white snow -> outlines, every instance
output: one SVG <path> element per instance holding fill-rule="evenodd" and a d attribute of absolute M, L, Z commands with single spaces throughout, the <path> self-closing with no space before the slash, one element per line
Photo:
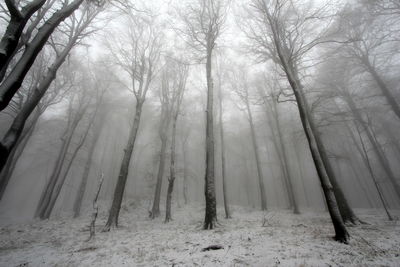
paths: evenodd
<path fill-rule="evenodd" d="M 359 225 L 348 228 L 351 235 L 350 245 L 341 244 L 332 240 L 333 230 L 327 213 L 304 212 L 300 215 L 294 215 L 287 211 L 274 211 L 262 212 L 233 206 L 233 219 L 224 219 L 223 209 L 219 208 L 219 226 L 214 230 L 201 230 L 204 208 L 200 205 L 189 205 L 181 208 L 173 207 L 173 221 L 167 224 L 163 223 L 163 216 L 155 220 L 149 220 L 146 205 L 132 205 L 122 207 L 120 219 L 120 227 L 109 232 L 100 232 L 107 215 L 104 209 L 97 222 L 97 232 L 94 240 L 87 242 L 90 213 L 79 219 L 56 218 L 48 221 L 35 221 L 23 224 L 7 224 L 7 218 L 1 217 L 0 244 L 0 266 L 400 266 L 400 224 L 396 222 L 388 222 L 381 210 L 356 210 L 362 220 L 367 221 L 369 225 Z M 223 245 L 223 249 L 203 252 L 200 250 L 210 245 Z"/>

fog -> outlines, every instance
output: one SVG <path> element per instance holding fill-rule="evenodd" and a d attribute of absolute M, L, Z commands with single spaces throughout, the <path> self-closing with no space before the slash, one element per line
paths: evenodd
<path fill-rule="evenodd" d="M 218 0 L 152 1 L 132 0 L 16 1 L 8 0 L 0 4 L 0 169 L 0 234 L 4 240 L 0 252 L 0 266 L 106 266 L 135 265 L 226 266 L 312 266 L 329 265 L 396 266 L 400 245 L 398 221 L 400 204 L 400 141 L 397 134 L 400 129 L 400 26 L 400 7 L 397 0 L 314 1 L 310 0 Z M 335 259 L 331 250 L 341 254 L 350 249 L 354 254 Z M 59 250 L 53 252 L 45 242 L 60 242 Z M 65 251 L 74 251 L 74 256 L 67 261 Z M 81 254 L 81 249 L 93 251 L 90 256 Z M 117 256 L 122 246 L 128 255 Z M 115 241 L 123 245 L 114 251 Z M 150 247 L 158 241 L 158 249 Z M 254 254 L 242 252 L 246 248 Z"/>

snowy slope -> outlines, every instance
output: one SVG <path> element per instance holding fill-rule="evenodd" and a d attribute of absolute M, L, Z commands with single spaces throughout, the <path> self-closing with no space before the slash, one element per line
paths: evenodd
<path fill-rule="evenodd" d="M 217 229 L 209 231 L 201 230 L 201 224 L 203 216 L 203 206 L 193 205 L 180 208 L 174 207 L 173 221 L 167 224 L 163 224 L 163 218 L 149 221 L 147 209 L 144 205 L 135 208 L 133 205 L 124 207 L 121 213 L 120 228 L 107 233 L 99 232 L 107 217 L 104 211 L 98 220 L 98 233 L 93 241 L 85 242 L 88 236 L 89 214 L 79 219 L 54 219 L 43 222 L 37 221 L 27 224 L 9 224 L 1 227 L 0 236 L 0 266 L 400 266 L 400 224 L 386 221 L 381 212 L 372 210 L 357 211 L 361 218 L 371 224 L 350 227 L 351 241 L 349 245 L 341 244 L 332 240 L 333 231 L 327 214 L 306 212 L 300 215 L 294 215 L 287 211 L 271 211 L 264 213 L 260 211 L 249 210 L 239 207 L 233 207 L 233 219 L 223 219 L 223 210 L 219 209 L 219 225 Z M 223 249 L 203 252 L 200 250 L 210 245 L 223 245 Z M 2 225 L 7 221 L 2 218 Z"/>

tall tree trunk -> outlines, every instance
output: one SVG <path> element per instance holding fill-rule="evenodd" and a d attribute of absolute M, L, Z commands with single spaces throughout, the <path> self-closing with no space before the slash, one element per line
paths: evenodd
<path fill-rule="evenodd" d="M 57 158 L 51 175 L 43 191 L 41 196 L 35 213 L 35 217 L 42 219 L 46 219 L 46 211 L 49 206 L 52 197 L 60 176 L 69 147 L 76 129 L 84 113 L 78 113 L 72 118 L 72 122 L 68 123 L 68 125 L 62 138 L 62 144 Z"/>
<path fill-rule="evenodd" d="M 260 194 L 261 204 L 261 209 L 263 210 L 267 210 L 267 204 L 266 193 L 263 179 L 264 179 L 261 162 L 260 160 L 257 141 L 255 132 L 253 119 L 251 110 L 248 101 L 248 99 L 246 99 L 246 107 L 248 115 L 250 128 L 252 145 L 253 145 L 253 149 L 256 161 L 256 165 L 258 177 Z"/>
<path fill-rule="evenodd" d="M 38 120 L 42 112 L 38 111 L 34 113 L 34 116 L 30 122 L 28 127 L 23 131 L 15 146 L 14 146 L 0 175 L 0 200 L 1 200 L 5 192 L 7 186 L 10 180 L 20 157 L 24 151 L 27 144 L 35 129 Z"/>
<path fill-rule="evenodd" d="M 289 65 L 284 56 L 280 46 L 277 40 L 276 32 L 274 32 L 274 36 L 277 50 L 280 60 L 288 81 L 293 91 L 297 104 L 302 125 L 307 138 L 312 157 L 323 189 L 329 212 L 335 231 L 335 240 L 342 242 L 347 243 L 349 235 L 346 229 L 343 219 L 341 215 L 332 185 L 330 177 L 327 170 L 326 163 L 323 159 L 323 155 L 326 156 L 321 149 L 321 147 L 318 143 L 318 134 L 316 134 L 316 129 L 312 125 L 308 107 L 303 94 L 302 86 L 295 72 L 295 68 Z"/>
<path fill-rule="evenodd" d="M 170 176 L 168 180 L 168 186 L 166 202 L 166 211 L 165 222 L 168 222 L 172 219 L 171 214 L 171 207 L 172 195 L 174 184 L 174 182 L 176 177 L 175 166 L 175 161 L 176 155 L 175 151 L 176 135 L 176 129 L 177 119 L 178 113 L 176 113 L 173 119 L 172 124 L 171 149 L 170 147 L 171 154 L 170 159 Z"/>
<path fill-rule="evenodd" d="M 299 148 L 295 140 L 294 142 L 294 149 L 298 167 L 299 176 L 301 181 L 305 199 L 306 205 L 308 208 L 310 203 L 309 201 L 308 196 L 306 189 L 304 174 L 303 163 L 302 165 L 301 158 Z M 323 201 L 325 209 L 327 212 L 327 208 L 325 200 Z M 322 193 L 322 198 L 323 196 L 323 191 Z M 294 136 L 293 139 L 294 141 Z"/>
<path fill-rule="evenodd" d="M 23 129 L 26 121 L 40 101 L 56 77 L 56 74 L 58 70 L 64 62 L 69 53 L 75 44 L 79 36 L 77 33 L 69 42 L 62 52 L 61 52 L 52 65 L 48 69 L 46 74 L 39 84 L 34 90 L 32 94 L 23 105 L 21 109 L 14 120 L 11 126 L 4 136 L 0 143 L 0 171 L 2 170 L 9 156 L 9 154 L 19 139 Z"/>
<path fill-rule="evenodd" d="M 161 192 L 162 185 L 162 181 L 164 173 L 165 165 L 166 152 L 167 142 L 168 139 L 166 133 L 162 133 L 161 136 L 161 148 L 159 156 L 159 163 L 155 191 L 152 209 L 150 215 L 151 218 L 153 219 L 159 216 L 160 214 L 160 207 L 159 209 Z M 168 129 L 163 129 L 166 130 Z"/>
<path fill-rule="evenodd" d="M 273 116 L 275 123 L 277 131 L 277 136 L 276 140 L 280 147 L 277 149 L 277 153 L 280 160 L 282 172 L 284 177 L 286 186 L 288 193 L 289 201 L 293 209 L 294 214 L 300 214 L 294 192 L 294 188 L 292 178 L 289 167 L 288 160 L 284 143 L 283 138 L 279 116 L 278 109 L 274 100 L 273 99 L 272 103 Z M 273 131 L 273 135 L 275 134 Z"/>
<path fill-rule="evenodd" d="M 85 164 L 84 170 L 78 190 L 77 194 L 75 198 L 73 208 L 74 218 L 76 218 L 80 216 L 81 209 L 83 198 L 85 193 L 91 167 L 92 166 L 93 156 L 100 134 L 101 127 L 94 132 L 94 133 Z M 101 121 L 104 122 L 104 120 Z"/>
<path fill-rule="evenodd" d="M 188 196 L 188 179 L 187 166 L 188 164 L 187 159 L 186 144 L 185 142 L 184 144 L 182 144 L 183 163 L 183 192 L 184 204 L 187 205 L 189 201 Z"/>
<path fill-rule="evenodd" d="M 354 142 L 357 147 L 358 148 L 362 158 L 369 171 L 371 178 L 376 189 L 381 202 L 384 209 L 387 215 L 389 220 L 392 222 L 393 218 L 390 213 L 386 203 L 385 199 L 378 182 L 373 171 L 371 164 L 366 147 L 360 132 L 358 128 L 357 129 L 357 130 L 359 138 L 361 145 L 361 150 L 356 139 L 354 136 L 353 132 L 351 132 L 351 135 Z"/>
<path fill-rule="evenodd" d="M 232 217 L 230 213 L 227 193 L 226 174 L 225 150 L 224 129 L 222 115 L 223 110 L 222 105 L 222 100 L 221 85 L 219 84 L 218 92 L 219 108 L 219 117 L 220 131 L 221 153 L 221 157 L 222 177 L 223 194 L 224 204 L 225 216 L 227 219 Z"/>
<path fill-rule="evenodd" d="M 36 58 L 46 43 L 48 39 L 57 26 L 77 9 L 82 4 L 83 0 L 75 0 L 69 4 L 64 6 L 59 10 L 54 13 L 38 31 L 34 38 L 29 44 L 21 57 L 13 68 L 10 74 L 5 79 L 0 86 L 0 110 L 6 108 L 14 95 L 19 89 L 26 75 L 33 64 Z"/>
<path fill-rule="evenodd" d="M 215 188 L 215 168 L 214 145 L 214 138 L 213 115 L 213 100 L 214 94 L 213 90 L 212 67 L 212 52 L 211 43 L 207 47 L 206 73 L 207 83 L 207 99 L 206 122 L 206 160 L 205 183 L 205 198 L 206 202 L 205 217 L 203 228 L 206 229 L 213 229 L 216 221 L 217 221 L 216 203 Z"/>
<path fill-rule="evenodd" d="M 132 127 L 130 131 L 128 142 L 126 147 L 124 150 L 124 156 L 122 161 L 118 178 L 114 193 L 113 201 L 110 210 L 107 222 L 103 230 L 104 231 L 109 231 L 111 227 L 118 227 L 118 219 L 122 201 L 126 183 L 128 175 L 130 162 L 136 138 L 140 122 L 143 103 L 145 99 L 137 99 L 135 111 L 135 115 Z"/>
<path fill-rule="evenodd" d="M 77 155 L 84 143 L 87 137 L 92 124 L 91 122 L 87 127 L 86 131 L 80 139 L 77 145 L 72 152 L 72 154 L 71 158 L 68 162 L 64 170 L 60 175 L 59 177 L 56 177 L 57 182 L 55 187 L 53 191 L 51 193 L 50 199 L 44 212 L 44 215 L 40 218 L 43 219 L 48 219 L 50 216 L 54 208 L 56 202 L 60 194 L 62 188 L 64 184 L 72 165 Z"/>

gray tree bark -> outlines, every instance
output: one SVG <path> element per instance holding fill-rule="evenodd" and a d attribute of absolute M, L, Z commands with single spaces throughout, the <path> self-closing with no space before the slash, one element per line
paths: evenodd
<path fill-rule="evenodd" d="M 77 9 L 82 4 L 83 0 L 74 0 L 74 1 L 55 12 L 38 31 L 34 38 L 29 44 L 21 57 L 13 68 L 8 76 L 4 80 L 0 86 L 0 110 L 6 108 L 14 95 L 20 87 L 26 75 L 33 64 L 36 58 L 46 43 L 48 39 L 57 26 Z M 4 150 L 4 148 L 0 146 L 0 151 Z"/>
<path fill-rule="evenodd" d="M 122 161 L 118 178 L 114 193 L 113 201 L 110 210 L 107 222 L 103 230 L 104 231 L 109 231 L 111 227 L 118 227 L 118 219 L 123 197 L 124 192 L 127 179 L 128 175 L 130 162 L 137 134 L 140 122 L 143 103 L 144 103 L 144 99 L 142 100 L 137 100 L 135 111 L 135 115 L 132 127 L 130 131 L 128 142 L 126 147 L 124 150 L 124 156 Z"/>

